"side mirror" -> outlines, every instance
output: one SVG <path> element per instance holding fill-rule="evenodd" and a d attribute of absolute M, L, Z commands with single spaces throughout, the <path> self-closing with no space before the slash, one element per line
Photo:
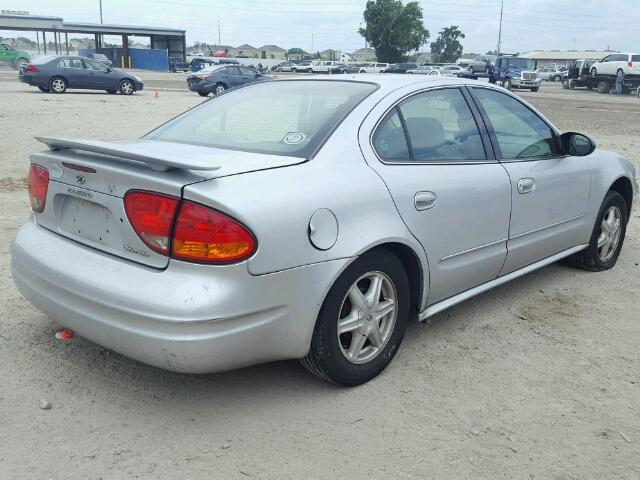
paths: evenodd
<path fill-rule="evenodd" d="M 596 148 L 595 144 L 588 136 L 578 133 L 572 132 L 568 132 L 561 135 L 560 137 L 563 150 L 565 154 L 573 156 L 586 156 L 591 154 Z"/>

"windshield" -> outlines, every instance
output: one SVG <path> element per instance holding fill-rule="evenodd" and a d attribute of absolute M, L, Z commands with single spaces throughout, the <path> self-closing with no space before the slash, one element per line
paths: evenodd
<path fill-rule="evenodd" d="M 342 81 L 281 81 L 258 83 L 222 94 L 179 116 L 148 134 L 147 139 L 182 143 L 262 153 L 308 158 L 327 136 L 346 116 L 353 108 L 376 89 L 375 85 L 369 83 Z"/>
<path fill-rule="evenodd" d="M 512 58 L 508 58 L 508 62 L 509 68 L 512 68 L 522 70 L 532 70 L 535 68 L 535 64 L 534 60 L 524 58 L 514 57 Z"/>

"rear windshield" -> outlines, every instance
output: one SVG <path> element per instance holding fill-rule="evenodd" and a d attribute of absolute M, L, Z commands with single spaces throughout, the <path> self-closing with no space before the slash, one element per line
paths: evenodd
<path fill-rule="evenodd" d="M 309 158 L 326 137 L 346 116 L 353 108 L 376 89 L 375 84 L 341 81 L 299 81 L 279 81 L 258 83 L 217 96 L 186 112 L 148 134 L 145 138 L 155 140 L 175 142 L 262 153 Z"/>

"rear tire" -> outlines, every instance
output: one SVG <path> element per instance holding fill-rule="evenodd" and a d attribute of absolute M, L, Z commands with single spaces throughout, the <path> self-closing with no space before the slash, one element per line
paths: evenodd
<path fill-rule="evenodd" d="M 611 88 L 609 83 L 603 81 L 598 83 L 597 88 L 598 93 L 603 94 L 609 93 Z"/>
<path fill-rule="evenodd" d="M 554 82 L 558 82 L 562 80 L 563 79 L 559 76 L 558 75 L 554 76 L 553 80 Z"/>
<path fill-rule="evenodd" d="M 502 83 L 502 87 L 506 89 L 507 90 L 512 90 L 512 85 L 511 80 L 507 78 Z"/>
<path fill-rule="evenodd" d="M 376 377 L 390 363 L 401 344 L 410 315 L 409 281 L 402 264 L 396 256 L 383 249 L 377 249 L 357 259 L 337 279 L 324 300 L 316 322 L 308 355 L 301 361 L 307 370 L 322 379 L 346 386 L 360 385 Z"/>
<path fill-rule="evenodd" d="M 539 87 L 533 87 L 529 90 L 534 93 L 535 93 L 539 91 Z"/>
<path fill-rule="evenodd" d="M 313 70 L 310 68 L 309 68 L 305 71 L 309 74 L 313 73 Z"/>
<path fill-rule="evenodd" d="M 64 78 L 60 77 L 52 77 L 49 82 L 49 90 L 54 93 L 58 94 L 62 94 L 66 92 L 67 88 L 67 82 Z"/>
<path fill-rule="evenodd" d="M 198 91 L 197 94 L 203 97 L 208 97 L 209 95 L 209 93 L 207 92 Z"/>
<path fill-rule="evenodd" d="M 574 267 L 596 272 L 610 269 L 615 266 L 624 242 L 629 213 L 627 204 L 621 194 L 615 191 L 609 191 L 603 201 L 594 226 L 589 245 L 586 249 L 573 255 L 567 259 L 567 263 Z"/>
<path fill-rule="evenodd" d="M 214 91 L 214 95 L 217 95 L 223 93 L 227 89 L 225 85 L 221 83 L 219 83 L 215 85 Z"/>
<path fill-rule="evenodd" d="M 570 89 L 570 84 L 569 80 L 564 80 L 563 79 L 562 84 L 563 89 Z"/>

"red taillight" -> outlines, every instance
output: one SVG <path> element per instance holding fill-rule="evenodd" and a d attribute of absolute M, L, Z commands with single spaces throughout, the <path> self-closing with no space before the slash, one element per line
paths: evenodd
<path fill-rule="evenodd" d="M 128 191 L 124 198 L 125 210 L 130 223 L 137 234 L 145 244 L 155 252 L 165 255 L 169 255 L 170 238 L 174 217 L 179 203 L 179 199 L 155 193 L 140 191 Z"/>
<path fill-rule="evenodd" d="M 210 75 L 201 75 L 197 76 L 198 80 L 208 80 L 210 77 Z"/>
<path fill-rule="evenodd" d="M 39 68 L 37 66 L 29 64 L 25 69 L 25 72 L 30 72 L 35 73 L 40 72 Z"/>
<path fill-rule="evenodd" d="M 41 213 L 45 207 L 49 178 L 49 173 L 46 168 L 36 165 L 31 165 L 28 176 L 28 188 L 30 204 L 34 212 Z"/>
<path fill-rule="evenodd" d="M 250 257 L 255 251 L 257 246 L 256 241 L 251 232 L 242 225 L 228 216 L 216 211 L 189 201 L 183 201 L 176 222 L 173 235 L 173 241 L 172 256 L 177 259 L 208 263 L 230 263 L 244 260 Z"/>

